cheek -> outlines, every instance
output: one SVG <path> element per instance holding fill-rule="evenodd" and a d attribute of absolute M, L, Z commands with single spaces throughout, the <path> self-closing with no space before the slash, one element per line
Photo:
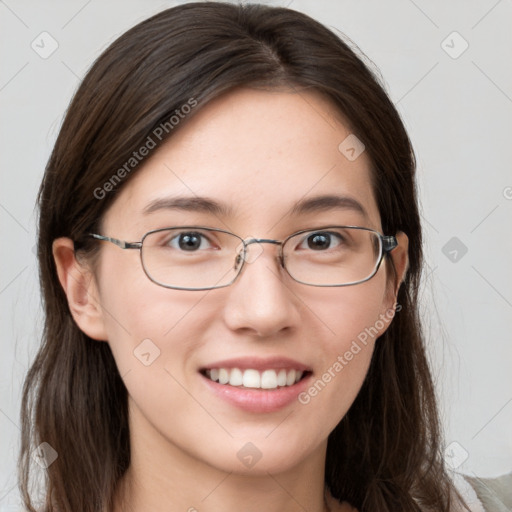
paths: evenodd
<path fill-rule="evenodd" d="M 161 426 L 162 431 L 182 433 L 182 417 L 172 412 L 178 410 L 193 418 L 205 413 L 191 399 L 187 391 L 190 387 L 189 376 L 196 373 L 191 371 L 194 351 L 198 349 L 205 322 L 201 302 L 205 292 L 187 292 L 163 288 L 153 283 L 144 275 L 140 279 L 136 277 L 128 283 L 111 278 L 104 288 L 109 292 L 103 298 L 109 345 L 131 400 L 130 402 L 139 421 L 143 418 L 148 418 L 152 424 Z M 202 430 L 207 418 L 199 416 L 200 420 L 186 422 L 189 428 L 198 431 L 194 434 L 200 438 L 206 434 Z"/>
<path fill-rule="evenodd" d="M 299 400 L 303 404 L 314 404 L 325 413 L 324 417 L 328 423 L 327 429 L 333 429 L 346 413 L 355 399 L 367 374 L 376 341 L 389 325 L 391 318 L 381 315 L 385 309 L 385 280 L 380 278 L 351 287 L 329 290 L 318 303 L 318 314 L 326 328 L 322 343 L 321 370 L 317 374 L 310 386 Z"/>
<path fill-rule="evenodd" d="M 112 270 L 103 272 L 101 276 L 102 281 L 101 305 L 109 343 L 121 375 L 148 363 L 163 367 L 165 361 L 187 360 L 187 355 L 194 350 L 194 340 L 199 338 L 196 333 L 203 328 L 204 316 L 200 314 L 200 304 L 206 292 L 190 292 L 168 289 L 157 285 L 149 280 L 140 267 L 140 261 L 134 257 L 134 261 L 122 262 L 111 266 Z"/>
<path fill-rule="evenodd" d="M 349 349 L 353 341 L 358 341 L 363 345 L 366 341 L 368 345 L 382 334 L 389 323 L 382 315 L 386 311 L 387 303 L 385 298 L 386 286 L 384 273 L 379 273 L 369 281 L 352 286 L 340 288 L 325 289 L 322 296 L 310 301 L 315 307 L 315 312 L 321 320 L 329 334 L 324 337 L 325 351 L 330 354 L 342 352 Z"/>

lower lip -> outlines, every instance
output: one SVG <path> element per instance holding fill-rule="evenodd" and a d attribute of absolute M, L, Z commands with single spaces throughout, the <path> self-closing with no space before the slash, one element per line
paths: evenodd
<path fill-rule="evenodd" d="M 274 412 L 284 408 L 296 400 L 299 394 L 307 387 L 311 374 L 307 375 L 294 385 L 271 390 L 259 389 L 252 389 L 221 384 L 210 379 L 204 375 L 200 374 L 204 381 L 211 391 L 219 397 L 242 410 L 255 413 L 265 413 Z"/>

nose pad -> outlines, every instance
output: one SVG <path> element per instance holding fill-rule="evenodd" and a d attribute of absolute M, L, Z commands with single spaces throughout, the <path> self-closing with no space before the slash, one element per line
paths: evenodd
<path fill-rule="evenodd" d="M 242 262 L 253 263 L 263 252 L 263 248 L 262 243 L 268 243 L 277 245 L 281 245 L 281 242 L 269 239 L 258 239 L 249 237 L 245 241 L 245 247 L 244 243 L 240 243 L 236 248 L 237 255 L 236 256 L 233 268 L 234 271 L 238 271 Z M 285 256 L 280 254 L 277 258 L 280 266 L 284 269 L 285 267 L 285 261 L 284 263 Z M 249 245 L 253 246 L 249 249 L 248 249 Z"/>
<path fill-rule="evenodd" d="M 237 253 L 237 257 L 235 263 L 235 271 L 238 267 L 239 262 L 240 263 L 242 259 L 247 263 L 252 263 L 263 253 L 263 249 L 262 244 L 257 241 L 254 237 L 248 237 L 249 242 L 246 242 L 246 248 L 244 252 L 244 243 L 241 242 L 236 249 Z M 251 246 L 249 249 L 249 245 Z"/>
<path fill-rule="evenodd" d="M 240 265 L 244 258 L 243 257 L 243 249 L 242 247 L 242 252 L 238 251 L 233 268 L 234 271 L 238 271 Z"/>

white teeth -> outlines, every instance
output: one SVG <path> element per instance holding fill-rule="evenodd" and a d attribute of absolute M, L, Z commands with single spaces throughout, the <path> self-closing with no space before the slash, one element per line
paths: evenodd
<path fill-rule="evenodd" d="M 220 368 L 219 371 L 219 383 L 222 384 L 227 384 L 229 381 L 229 374 L 228 370 L 224 368 Z"/>
<path fill-rule="evenodd" d="M 231 370 L 231 372 L 229 382 L 230 386 L 241 386 L 243 383 L 243 376 L 242 371 L 237 368 L 235 368 Z M 212 374 L 212 380 L 215 380 Z"/>
<path fill-rule="evenodd" d="M 260 374 L 257 370 L 253 370 L 249 369 L 250 370 L 245 370 L 243 373 L 243 380 L 242 385 L 245 387 L 254 388 L 258 388 L 260 387 L 261 379 Z"/>
<path fill-rule="evenodd" d="M 266 370 L 262 373 L 261 378 L 261 388 L 266 389 L 272 389 L 277 388 L 277 378 L 276 371 L 274 370 Z"/>
<path fill-rule="evenodd" d="M 205 372 L 210 379 L 221 384 L 228 384 L 235 387 L 242 386 L 248 388 L 273 389 L 280 387 L 291 386 L 302 378 L 304 371 L 292 369 L 290 370 L 280 369 L 281 370 L 270 369 L 260 372 L 254 369 L 247 369 L 242 371 L 238 368 L 229 369 L 225 368 L 213 368 Z"/>
<path fill-rule="evenodd" d="M 287 380 L 286 382 L 288 386 L 290 386 L 295 383 L 296 371 L 292 369 L 293 370 L 288 371 L 287 374 Z"/>

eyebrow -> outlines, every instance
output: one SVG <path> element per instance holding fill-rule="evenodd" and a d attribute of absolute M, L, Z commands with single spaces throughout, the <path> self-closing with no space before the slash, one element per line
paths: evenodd
<path fill-rule="evenodd" d="M 334 210 L 351 210 L 359 213 L 366 218 L 368 218 L 368 214 L 362 204 L 354 198 L 349 196 L 333 195 L 321 195 L 299 201 L 293 207 L 289 215 L 301 214 L 304 215 L 304 214 L 327 211 Z"/>
<path fill-rule="evenodd" d="M 156 199 L 148 204 L 143 210 L 143 214 L 149 214 L 161 210 L 178 210 L 205 213 L 221 216 L 229 216 L 233 213 L 232 208 L 226 205 L 209 198 L 196 196 L 194 197 L 184 197 L 169 197 Z"/>
<path fill-rule="evenodd" d="M 177 210 L 212 214 L 216 216 L 228 217 L 233 215 L 233 209 L 229 206 L 207 197 L 201 197 L 197 196 L 193 197 L 179 196 L 181 197 L 173 197 L 159 198 L 152 201 L 143 209 L 143 214 L 148 214 L 162 210 Z M 289 215 L 303 215 L 311 213 L 328 211 L 333 210 L 351 210 L 356 212 L 368 219 L 368 215 L 362 204 L 354 198 L 349 196 L 331 195 L 321 195 L 301 200 L 294 204 Z"/>

